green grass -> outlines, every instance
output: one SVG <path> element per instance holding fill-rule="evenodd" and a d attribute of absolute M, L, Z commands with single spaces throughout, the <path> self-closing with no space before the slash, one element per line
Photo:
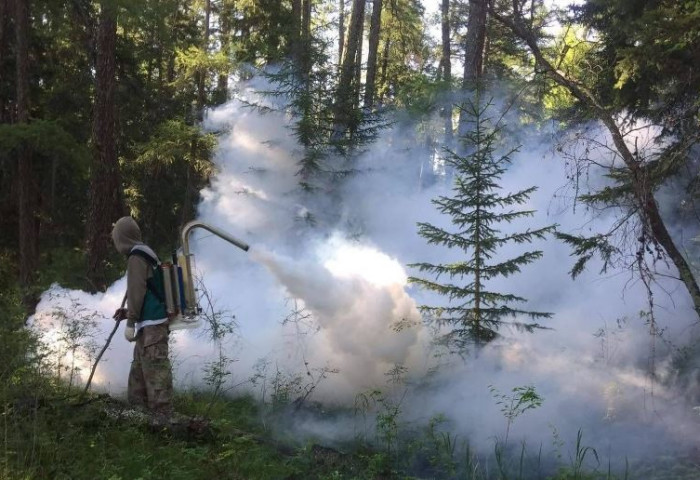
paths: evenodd
<path fill-rule="evenodd" d="M 467 443 L 439 428 L 438 422 L 418 429 L 401 425 L 389 451 L 379 440 L 371 445 L 365 441 L 342 445 L 343 454 L 332 448 L 297 439 L 276 429 L 274 413 L 251 397 L 215 398 L 200 392 L 187 392 L 176 396 L 177 411 L 192 417 L 208 411 L 210 428 L 205 436 L 156 428 L 115 415 L 122 407 L 112 399 L 94 397 L 91 403 L 77 407 L 74 392 L 39 380 L 32 388 L 2 388 L 0 413 L 0 480 L 84 480 L 105 479 L 109 480 L 288 479 L 418 479 L 451 478 L 482 480 L 531 479 L 569 480 L 630 479 L 697 479 L 700 472 L 691 460 L 667 457 L 630 464 L 628 468 L 614 472 L 602 463 L 596 466 L 592 448 L 580 437 L 571 443 L 578 448 L 571 461 L 555 464 L 551 458 L 545 462 L 540 452 L 515 442 L 491 455 L 473 454 Z M 295 414 L 290 410 L 283 415 Z"/>
<path fill-rule="evenodd" d="M 304 468 L 298 456 L 280 452 L 275 446 L 260 441 L 260 434 L 252 430 L 248 433 L 240 429 L 250 426 L 248 421 L 237 423 L 236 418 L 249 418 L 255 407 L 251 399 L 235 399 L 219 412 L 232 414 L 230 418 L 221 417 L 212 421 L 216 434 L 203 439 L 191 438 L 110 416 L 105 412 L 103 402 L 98 401 L 91 404 L 77 407 L 72 405 L 70 400 L 54 400 L 42 399 L 37 406 L 30 401 L 27 405 L 6 405 L 3 414 L 3 437 L 0 466 L 1 478 L 9 480 L 18 479 L 130 479 L 179 479 L 252 478 L 269 479 L 292 478 Z M 194 410 L 200 407 L 198 403 L 192 402 L 188 405 Z"/>

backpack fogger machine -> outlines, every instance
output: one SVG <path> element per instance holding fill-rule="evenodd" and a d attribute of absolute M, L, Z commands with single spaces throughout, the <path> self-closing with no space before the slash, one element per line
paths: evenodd
<path fill-rule="evenodd" d="M 206 230 L 245 251 L 249 251 L 249 245 L 242 241 L 217 228 L 202 222 L 192 221 L 184 226 L 181 233 L 182 247 L 173 254 L 172 263 L 168 262 L 161 263 L 157 268 L 161 269 L 166 307 L 170 320 L 169 325 L 169 330 L 188 329 L 195 328 L 200 324 L 198 315 L 201 311 L 197 301 L 197 296 L 193 273 L 193 256 L 190 252 L 189 243 L 189 236 L 194 229 L 201 228 Z M 97 356 L 92 368 L 88 379 L 80 397 L 82 399 L 89 390 L 95 371 L 119 326 L 120 321 L 116 321 L 112 330 L 104 346 Z M 126 293 L 120 307 L 123 308 L 127 299 Z"/>
<path fill-rule="evenodd" d="M 200 228 L 206 230 L 245 251 L 249 251 L 249 245 L 242 241 L 215 227 L 199 221 L 191 221 L 184 226 L 181 233 L 181 248 L 173 254 L 172 262 L 163 262 L 160 267 L 163 271 L 163 285 L 165 293 L 165 304 L 170 319 L 169 326 L 170 330 L 187 329 L 196 328 L 200 323 L 198 314 L 202 312 L 198 304 L 198 299 L 193 268 L 193 255 L 190 251 L 190 235 L 195 229 Z"/>

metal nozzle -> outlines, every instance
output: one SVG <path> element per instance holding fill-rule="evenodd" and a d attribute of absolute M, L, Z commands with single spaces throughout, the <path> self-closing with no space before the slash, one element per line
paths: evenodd
<path fill-rule="evenodd" d="M 190 317 L 197 315 L 200 311 L 199 306 L 197 305 L 191 261 L 191 257 L 189 245 L 189 234 L 196 228 L 202 228 L 225 240 L 241 249 L 245 251 L 249 251 L 249 245 L 242 241 L 217 228 L 199 221 L 191 221 L 184 226 L 181 233 L 182 251 L 184 259 L 184 265 L 181 265 L 185 277 L 184 281 L 185 297 L 187 305 L 185 316 Z"/>
<path fill-rule="evenodd" d="M 184 226 L 182 230 L 181 239 L 183 248 L 183 252 L 185 256 L 189 255 L 189 235 L 194 228 L 203 228 L 245 251 L 249 251 L 249 245 L 242 241 L 217 228 L 199 221 L 191 221 Z"/>

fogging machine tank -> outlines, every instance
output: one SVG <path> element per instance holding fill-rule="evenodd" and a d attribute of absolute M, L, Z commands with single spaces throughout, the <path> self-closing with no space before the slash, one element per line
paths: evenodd
<path fill-rule="evenodd" d="M 199 325 L 198 315 L 201 311 L 198 302 L 193 274 L 193 256 L 190 252 L 189 237 L 192 231 L 196 228 L 204 229 L 245 251 L 249 251 L 249 245 L 242 241 L 215 227 L 199 221 L 191 221 L 184 226 L 181 232 L 181 248 L 173 258 L 173 265 L 169 264 L 169 275 L 163 275 L 168 278 L 166 289 L 166 307 L 172 316 L 169 326 L 171 330 L 195 328 Z"/>

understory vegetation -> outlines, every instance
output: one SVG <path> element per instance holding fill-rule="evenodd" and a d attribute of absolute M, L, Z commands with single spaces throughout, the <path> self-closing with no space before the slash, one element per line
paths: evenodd
<path fill-rule="evenodd" d="M 179 392 L 175 408 L 189 419 L 167 428 L 153 424 L 120 401 L 102 394 L 78 400 L 75 391 L 37 379 L 32 391 L 15 392 L 9 397 L 8 388 L 3 388 L 2 429 L 0 477 L 7 480 L 34 479 L 78 480 L 175 479 L 385 479 L 554 479 L 695 479 L 699 473 L 694 459 L 665 456 L 638 458 L 611 458 L 594 447 L 596 438 L 587 438 L 582 430 L 576 439 L 560 439 L 554 430 L 550 445 L 534 445 L 512 440 L 507 444 L 500 438 L 492 441 L 492 450 L 485 452 L 470 447 L 470 440 L 450 431 L 446 419 L 439 416 L 422 425 L 404 423 L 399 406 L 376 394 L 376 409 L 371 410 L 373 428 L 353 438 L 328 444 L 312 436 L 300 437 L 287 427 L 295 416 L 313 417 L 318 421 L 333 422 L 335 418 L 359 415 L 357 411 L 329 410 L 311 404 L 298 410 L 290 404 L 263 404 L 249 395 L 234 397 L 215 397 L 205 392 Z"/>
<path fill-rule="evenodd" d="M 508 392 L 489 386 L 493 402 L 503 415 L 502 431 L 495 437 L 486 439 L 464 437 L 447 416 L 439 414 L 423 420 L 410 419 L 403 408 L 407 389 L 417 387 L 405 384 L 399 367 L 386 374 L 392 377 L 385 390 L 374 389 L 356 394 L 353 407 L 334 407 L 313 401 L 313 391 L 331 370 L 309 380 L 308 372 L 286 375 L 262 362 L 248 382 L 228 390 L 221 389 L 233 367 L 224 356 L 203 367 L 206 387 L 175 390 L 176 420 L 163 425 L 145 411 L 135 410 L 122 400 L 103 393 L 86 393 L 76 379 L 80 373 L 74 365 L 56 363 L 56 355 L 66 353 L 51 351 L 42 335 L 27 329 L 3 329 L 2 338 L 10 348 L 1 350 L 0 391 L 0 476 L 3 480 L 182 479 L 409 479 L 530 480 L 695 479 L 698 474 L 696 458 L 666 455 L 661 445 L 657 455 L 623 458 L 614 457 L 615 444 L 604 451 L 596 444 L 600 439 L 587 437 L 583 425 L 575 438 L 563 438 L 553 423 L 540 426 L 549 432 L 549 443 L 533 444 L 512 434 L 512 427 L 529 411 L 539 408 L 546 401 L 532 385 L 515 386 Z M 231 331 L 231 319 L 210 311 L 210 322 L 219 340 Z M 337 430 L 337 434 L 314 434 L 298 427 L 303 424 L 326 425 L 322 430 Z M 65 340 L 67 345 L 83 344 L 90 331 L 82 330 Z M 84 313 L 76 321 L 81 324 L 92 314 L 76 304 L 72 309 Z"/>

